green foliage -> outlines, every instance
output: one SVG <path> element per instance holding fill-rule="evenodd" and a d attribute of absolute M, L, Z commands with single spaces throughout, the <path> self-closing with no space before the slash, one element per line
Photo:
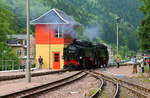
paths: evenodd
<path fill-rule="evenodd" d="M 122 59 L 126 59 L 126 57 L 132 57 L 133 55 L 133 54 L 127 46 L 119 46 L 119 54 L 117 56 L 117 49 L 115 45 L 112 45 L 114 55 L 114 59 L 118 56 Z M 134 53 L 134 55 L 135 55 L 135 54 Z"/>
<path fill-rule="evenodd" d="M 130 50 L 136 51 L 138 48 L 138 38 L 136 30 L 139 23 L 141 18 L 142 20 L 143 14 L 138 11 L 139 6 L 143 5 L 142 4 L 142 3 L 136 0 L 122 0 L 124 1 L 116 0 L 78 0 L 69 0 L 70 2 L 78 8 L 83 9 L 89 13 L 94 15 L 96 17 L 91 20 L 93 21 L 93 22 L 87 25 L 97 26 L 101 29 L 102 33 L 101 36 L 97 36 L 99 37 L 107 43 L 115 44 L 116 42 L 116 25 L 115 18 L 117 17 L 121 17 L 121 20 L 119 24 L 119 45 L 124 45 L 128 47 L 129 47 Z M 94 19 L 96 19 L 96 20 L 92 20 Z"/>
<path fill-rule="evenodd" d="M 10 34 L 12 32 L 11 27 L 12 20 L 13 16 L 12 18 L 12 14 L 8 9 L 7 11 L 8 7 L 6 6 L 1 2 L 0 3 L 0 22 L 1 20 L 0 25 L 0 42 L 6 41 L 7 37 L 7 34 Z"/>
<path fill-rule="evenodd" d="M 98 88 L 92 88 L 94 89 L 90 89 L 88 95 L 89 97 L 97 93 L 99 90 Z"/>
<path fill-rule="evenodd" d="M 122 18 L 124 19 L 122 20 L 128 21 L 131 25 L 135 26 L 139 26 L 138 25 L 140 22 L 141 18 L 143 18 L 142 12 L 141 14 L 138 10 L 138 7 L 142 5 L 141 1 L 140 3 L 139 0 L 100 0 L 103 6 L 104 5 L 107 9 L 107 10 L 115 14 L 116 14 Z"/>
<path fill-rule="evenodd" d="M 150 1 L 148 0 L 141 0 L 145 3 L 144 4 L 141 8 L 141 12 L 142 10 L 145 15 L 144 19 L 142 20 L 141 25 L 139 29 L 140 44 L 142 48 L 143 51 L 146 51 L 150 50 Z M 149 52 L 150 54 L 150 51 Z"/>
<path fill-rule="evenodd" d="M 137 0 L 85 0 L 30 0 L 30 12 L 31 10 L 30 16 L 30 20 L 34 19 L 38 17 L 52 8 L 56 8 L 61 10 L 65 12 L 83 25 L 80 29 L 77 30 L 77 37 L 80 39 L 91 40 L 97 42 L 104 42 L 111 45 L 116 45 L 116 20 L 115 22 L 116 17 L 121 17 L 121 21 L 119 23 L 119 46 L 125 48 L 120 48 L 119 50 L 122 55 L 126 55 L 123 51 L 131 50 L 136 51 L 138 48 L 138 42 L 137 40 L 138 38 L 136 29 L 138 24 L 144 15 L 138 11 L 139 6 L 143 4 Z M 25 1 L 23 0 L 1 0 L 0 2 L 3 2 L 2 1 L 9 6 L 8 11 L 13 13 L 13 19 L 9 17 L 4 17 L 12 19 L 12 21 L 2 23 L 3 26 L 6 27 L 2 32 L 7 32 L 8 30 L 12 30 L 16 33 L 25 33 L 25 5 Z M 85 30 L 90 28 L 91 27 L 96 27 L 100 29 L 99 33 L 98 34 L 91 31 L 91 33 L 95 34 L 95 38 L 90 39 L 90 34 L 88 37 L 88 32 L 85 32 Z M 141 9 L 145 11 L 146 7 Z M 7 14 L 7 16 L 12 16 L 8 14 Z M 3 8 L 8 8 L 6 7 L 0 7 Z M 7 30 L 8 26 L 10 29 Z M 4 36 L 6 36 L 5 33 Z M 10 19 L 5 19 L 8 20 Z"/>
<path fill-rule="evenodd" d="M 8 6 L 6 6 L 1 0 L 0 3 L 0 22 L 1 20 L 0 25 L 0 59 L 6 59 L 11 58 L 16 59 L 14 58 L 18 59 L 17 58 L 14 54 L 15 53 L 12 53 L 10 48 L 8 47 L 6 43 L 7 37 L 7 35 L 9 35 L 13 33 L 14 32 L 12 28 L 15 26 L 13 24 L 12 26 L 14 20 L 14 16 L 12 12 L 10 11 Z"/>
<path fill-rule="evenodd" d="M 10 60 L 19 60 L 16 54 L 12 51 L 10 47 L 8 46 L 7 45 L 5 42 L 0 42 L 0 52 L 1 50 L 0 55 L 0 59 L 8 60 L 12 59 Z"/>

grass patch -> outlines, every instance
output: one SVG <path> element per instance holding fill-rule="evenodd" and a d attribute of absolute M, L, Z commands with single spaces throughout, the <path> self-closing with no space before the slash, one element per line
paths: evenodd
<path fill-rule="evenodd" d="M 88 96 L 91 96 L 96 93 L 99 89 L 100 88 L 94 88 L 90 90 Z"/>
<path fill-rule="evenodd" d="M 149 67 L 148 66 L 144 66 L 144 69 L 146 73 L 150 73 Z"/>
<path fill-rule="evenodd" d="M 136 78 L 140 79 L 145 82 L 150 82 L 150 77 L 147 77 L 143 75 L 140 75 L 136 77 Z"/>
<path fill-rule="evenodd" d="M 110 98 L 110 94 L 106 92 L 103 92 L 101 96 L 103 96 L 100 98 Z"/>

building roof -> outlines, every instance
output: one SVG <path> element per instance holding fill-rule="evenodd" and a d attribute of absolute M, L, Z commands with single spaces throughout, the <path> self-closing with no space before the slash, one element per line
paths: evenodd
<path fill-rule="evenodd" d="M 9 35 L 6 37 L 13 39 L 11 38 L 16 39 L 26 39 L 27 37 L 27 35 L 25 34 L 15 34 L 17 35 L 13 34 L 15 35 Z M 31 34 L 30 37 L 32 36 Z"/>
<path fill-rule="evenodd" d="M 17 39 L 10 39 L 6 42 L 9 44 L 18 44 L 19 40 Z"/>
<path fill-rule="evenodd" d="M 61 11 L 57 9 L 51 9 L 51 10 L 47 12 L 39 17 L 31 21 L 31 24 L 66 24 L 77 25 L 81 25 L 72 18 L 62 11 Z"/>

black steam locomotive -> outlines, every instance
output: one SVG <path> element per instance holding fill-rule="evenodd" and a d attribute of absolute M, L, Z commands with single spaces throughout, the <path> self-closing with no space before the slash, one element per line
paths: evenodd
<path fill-rule="evenodd" d="M 64 68 L 73 68 L 77 69 L 88 68 L 94 68 L 104 66 L 104 65 L 107 66 L 109 57 L 108 54 L 107 47 L 105 45 L 97 43 L 98 44 L 94 44 L 88 41 L 76 40 L 74 40 L 73 43 L 72 43 L 65 48 L 64 49 L 64 55 L 63 53 L 64 61 Z"/>

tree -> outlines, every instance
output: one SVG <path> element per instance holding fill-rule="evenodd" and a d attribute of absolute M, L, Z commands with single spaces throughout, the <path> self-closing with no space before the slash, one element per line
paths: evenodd
<path fill-rule="evenodd" d="M 127 46 L 130 50 L 135 51 L 137 50 L 138 46 L 136 29 L 139 22 L 143 17 L 143 16 L 142 12 L 138 11 L 139 6 L 143 4 L 137 0 L 30 0 L 30 12 L 31 10 L 30 18 L 31 20 L 36 18 L 38 17 L 49 10 L 53 8 L 56 8 L 61 10 L 72 17 L 77 21 L 83 25 L 84 30 L 82 30 L 83 32 L 78 32 L 77 30 L 78 38 L 84 39 L 88 39 L 88 37 L 83 35 L 88 35 L 88 33 L 86 34 L 82 33 L 86 30 L 86 28 L 95 27 L 99 27 L 100 31 L 97 37 L 98 37 L 106 42 L 110 44 L 115 44 L 116 46 L 116 23 L 114 22 L 116 17 L 119 16 L 123 19 L 122 23 L 119 24 L 119 45 Z M 12 25 L 14 29 L 13 30 L 18 33 L 24 33 L 25 31 L 25 6 L 25 1 L 23 0 L 0 0 L 2 1 L 6 4 L 10 6 L 10 11 L 15 14 L 15 18 Z M 93 30 L 92 34 L 95 34 Z"/>
<path fill-rule="evenodd" d="M 0 22 L 1 20 L 0 25 L 0 42 L 2 42 L 6 41 L 7 35 L 8 34 L 10 34 L 12 32 L 11 28 L 12 18 L 12 14 L 8 9 L 7 11 L 8 7 L 6 6 L 1 2 L 0 3 Z"/>
<path fill-rule="evenodd" d="M 141 10 L 144 14 L 145 16 L 141 23 L 139 31 L 140 43 L 141 47 L 143 51 L 148 51 L 150 54 L 150 51 L 147 50 L 150 50 L 150 0 L 141 0 L 145 3 L 144 4 L 141 8 Z"/>
<path fill-rule="evenodd" d="M 5 5 L 1 0 L 0 2 L 0 22 L 1 20 L 0 25 L 0 58 L 6 59 L 10 57 L 14 58 L 14 55 L 11 50 L 7 45 L 6 43 L 7 39 L 7 35 L 9 35 L 13 33 L 13 30 L 12 29 L 14 25 L 12 25 L 14 20 L 14 16 L 9 9 L 9 7 Z"/>

